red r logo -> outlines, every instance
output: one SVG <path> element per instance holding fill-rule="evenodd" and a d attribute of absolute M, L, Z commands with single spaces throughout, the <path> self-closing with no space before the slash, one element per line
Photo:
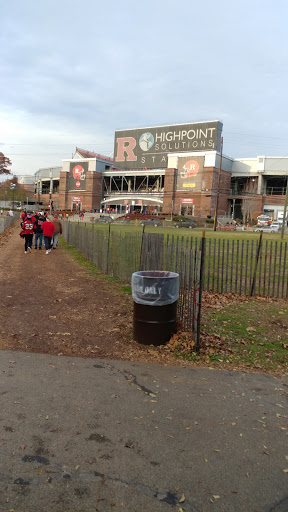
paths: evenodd
<path fill-rule="evenodd" d="M 121 138 L 117 138 L 117 154 L 115 158 L 115 161 L 119 162 L 130 161 L 137 161 L 137 158 L 133 151 L 136 145 L 136 140 L 132 137 L 123 137 Z M 127 159 L 126 157 L 127 154 Z"/>

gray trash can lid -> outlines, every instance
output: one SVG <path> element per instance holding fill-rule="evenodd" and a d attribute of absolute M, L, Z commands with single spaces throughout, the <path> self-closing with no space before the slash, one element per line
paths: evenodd
<path fill-rule="evenodd" d="M 139 271 L 132 274 L 131 284 L 132 288 L 132 296 L 134 301 L 139 304 L 155 306 L 161 306 L 173 303 L 179 298 L 179 274 L 174 272 L 154 270 L 152 271 Z"/>

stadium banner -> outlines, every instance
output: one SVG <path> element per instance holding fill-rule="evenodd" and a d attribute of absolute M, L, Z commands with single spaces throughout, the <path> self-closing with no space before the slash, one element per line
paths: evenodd
<path fill-rule="evenodd" d="M 120 130 L 115 131 L 114 156 L 114 163 L 116 167 L 128 169 L 158 169 L 167 168 L 168 160 L 168 154 L 173 153 L 178 153 L 216 151 L 220 151 L 222 129 L 223 125 L 220 121 L 209 121 L 186 124 L 181 124 L 165 126 Z"/>
<path fill-rule="evenodd" d="M 69 191 L 86 190 L 86 174 L 88 170 L 88 162 L 81 162 L 73 161 L 75 162 L 70 162 L 70 166 L 68 182 L 68 189 Z"/>
<path fill-rule="evenodd" d="M 200 192 L 203 187 L 203 176 L 204 162 L 205 156 L 195 156 L 189 157 L 179 157 L 178 160 L 177 186 L 177 191 L 185 190 L 189 189 L 193 189 L 193 192 Z"/>

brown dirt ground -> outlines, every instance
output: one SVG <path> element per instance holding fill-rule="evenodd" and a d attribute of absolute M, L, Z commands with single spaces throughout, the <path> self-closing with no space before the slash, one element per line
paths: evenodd
<path fill-rule="evenodd" d="M 117 285 L 102 280 L 90 274 L 76 263 L 64 249 L 58 248 L 46 256 L 45 249 L 39 250 L 32 249 L 32 253 L 24 254 L 24 240 L 20 238 L 20 220 L 13 226 L 0 235 L 0 349 L 70 356 L 91 357 L 170 364 L 181 364 L 181 362 L 167 350 L 140 345 L 132 340 L 133 302 L 130 296 L 115 292 Z"/>
<path fill-rule="evenodd" d="M 218 336 L 202 334 L 202 357 L 197 361 L 188 361 L 173 355 L 175 345 L 184 344 L 183 349 L 190 353 L 194 350 L 189 333 L 178 332 L 172 339 L 169 346 L 156 347 L 137 344 L 133 339 L 133 301 L 131 297 L 118 292 L 120 286 L 90 274 L 76 262 L 68 252 L 60 248 L 46 255 L 45 248 L 41 251 L 32 249 L 32 253 L 24 255 L 24 241 L 19 237 L 20 229 L 20 220 L 0 235 L 0 349 L 51 354 L 58 355 L 113 359 L 169 365 L 198 366 L 255 371 L 251 368 L 233 368 L 233 364 L 222 365 L 205 358 L 213 346 L 227 351 L 226 343 Z M 252 299 L 231 294 L 225 295 L 204 293 L 203 314 L 208 309 Z"/>

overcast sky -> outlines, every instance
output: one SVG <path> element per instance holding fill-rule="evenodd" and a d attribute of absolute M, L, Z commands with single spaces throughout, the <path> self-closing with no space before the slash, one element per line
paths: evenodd
<path fill-rule="evenodd" d="M 235 3 L 228 0 L 197 2 L 190 0 L 156 0 L 152 2 L 110 0 L 103 2 L 88 0 L 50 0 L 43 2 L 32 0 L 0 1 L 1 23 L 0 46 L 0 150 L 11 159 L 13 174 L 32 174 L 40 168 L 61 165 L 64 158 L 70 158 L 76 146 L 112 156 L 115 130 L 120 129 L 220 119 L 223 123 L 224 153 L 235 158 L 262 155 L 288 156 L 287 60 L 288 34 L 287 28 L 288 6 L 286 1 L 246 0 Z"/>

